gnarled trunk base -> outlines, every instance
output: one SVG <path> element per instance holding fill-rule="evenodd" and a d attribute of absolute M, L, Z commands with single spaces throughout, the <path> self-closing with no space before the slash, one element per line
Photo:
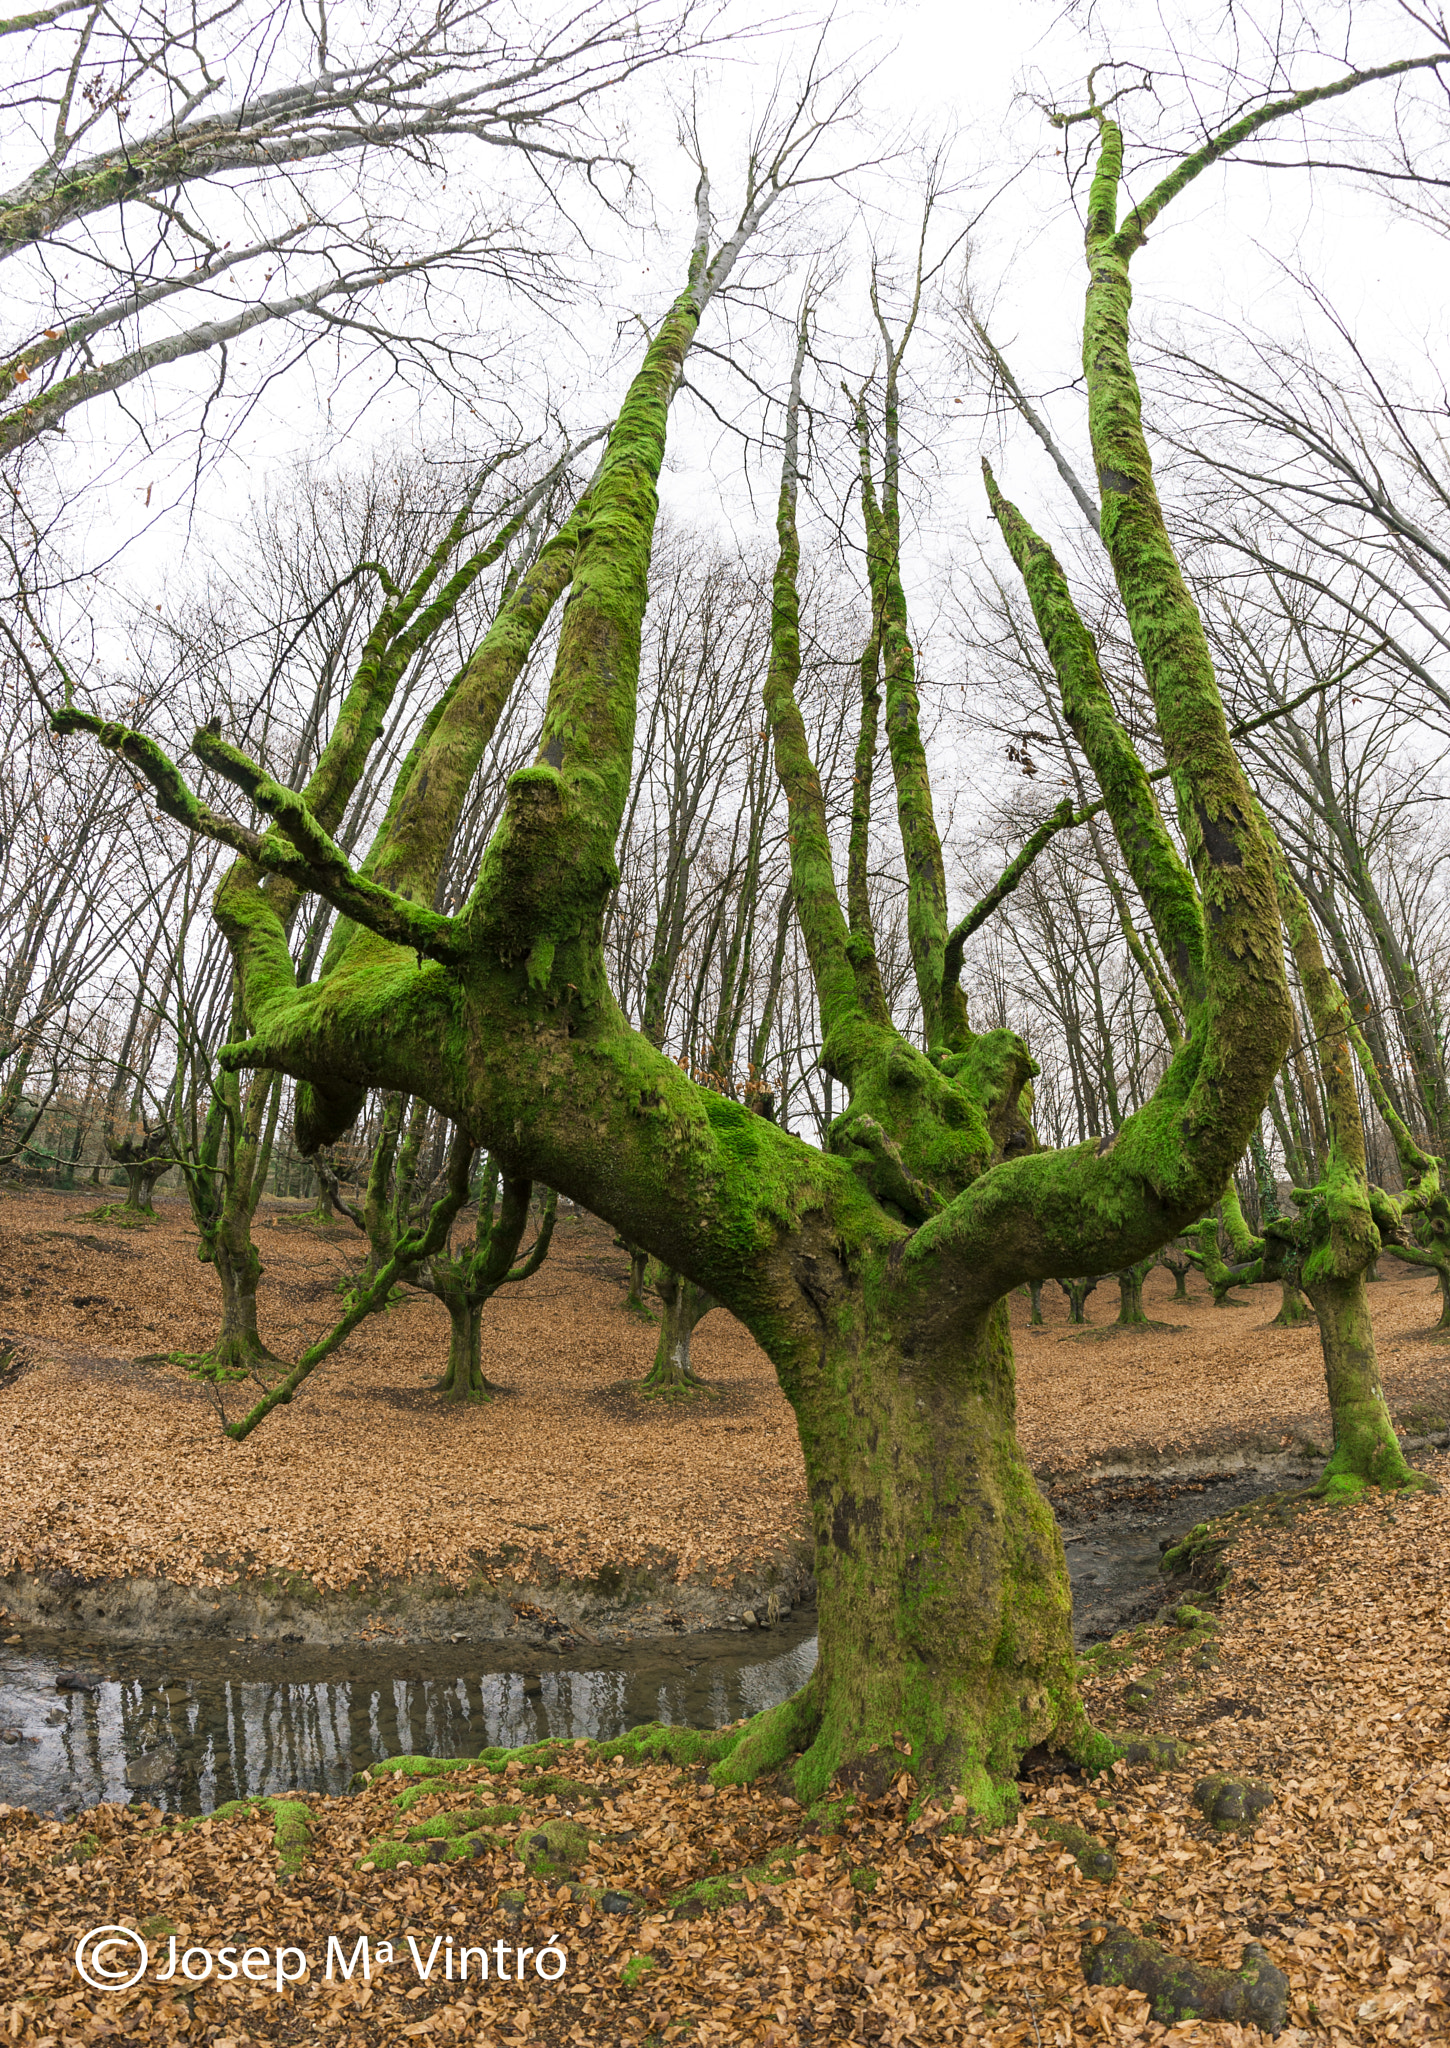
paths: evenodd
<path fill-rule="evenodd" d="M 915 1781 L 915 1803 L 964 1795 L 979 1818 L 1000 1823 L 1017 1805 L 1016 1769 L 1027 1750 L 1044 1743 L 1090 1769 L 1107 1765 L 1117 1750 L 1090 1726 L 1078 1695 L 1066 1558 L 1054 1517 L 1023 1456 L 1015 1436 L 1015 1377 L 1005 1300 L 972 1319 L 955 1358 L 925 1361 L 865 1345 L 849 1354 L 827 1352 L 810 1389 L 795 1392 L 815 1527 L 819 1641 L 817 1669 L 799 1694 L 751 1723 L 713 1775 L 721 1782 L 740 1782 L 787 1763 L 798 1800 L 878 1795 L 903 1772 Z"/>
<path fill-rule="evenodd" d="M 450 1341 L 445 1373 L 433 1384 L 448 1401 L 477 1405 L 491 1401 L 500 1390 L 488 1380 L 481 1367 L 481 1333 L 482 1303 L 473 1301 L 465 1291 L 439 1291 L 450 1316 Z"/>
<path fill-rule="evenodd" d="M 1356 1493 L 1368 1484 L 1388 1489 L 1426 1485 L 1426 1480 L 1409 1466 L 1401 1452 L 1380 1381 L 1363 1273 L 1347 1279 L 1306 1277 L 1306 1289 L 1318 1319 L 1334 1433 L 1333 1454 L 1314 1491 L 1333 1497 Z"/>

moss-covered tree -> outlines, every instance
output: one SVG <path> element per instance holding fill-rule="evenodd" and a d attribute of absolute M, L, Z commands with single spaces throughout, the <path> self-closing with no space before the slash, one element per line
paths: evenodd
<path fill-rule="evenodd" d="M 448 1309 L 451 1337 L 445 1369 L 436 1386 L 449 1402 L 482 1403 L 499 1391 L 489 1380 L 482 1363 L 482 1311 L 501 1287 L 528 1279 L 538 1270 L 549 1250 L 557 1211 L 557 1194 L 545 1191 L 534 1241 L 522 1259 L 518 1255 L 529 1218 L 533 1189 L 528 1181 L 504 1178 L 491 1158 L 485 1158 L 471 1242 L 446 1246 L 408 1275 L 409 1283 L 430 1293 Z"/>
<path fill-rule="evenodd" d="M 766 713 L 789 811 L 794 898 L 819 997 L 826 1066 L 848 1095 L 823 1152 L 694 1080 L 625 1023 L 607 982 L 600 936 L 632 768 L 638 652 L 669 407 L 704 308 L 744 237 L 710 261 L 703 222 L 685 288 L 654 331 L 612 433 L 573 552 L 570 589 L 537 760 L 511 778 L 504 815 L 461 913 L 441 915 L 409 865 L 446 846 L 462 793 L 444 772 L 442 722 L 425 734 L 369 872 L 356 874 L 308 803 L 280 788 L 218 735 L 198 733 L 194 750 L 274 821 L 252 834 L 203 808 L 159 750 L 118 724 L 99 731 L 146 775 L 170 814 L 243 848 L 255 873 L 328 897 L 351 921 L 328 974 L 299 988 L 282 920 L 262 887 L 225 891 L 217 908 L 237 960 L 248 1029 L 225 1062 L 298 1077 L 298 1144 L 308 1153 L 350 1127 L 370 1086 L 420 1093 L 492 1152 L 506 1174 L 559 1188 L 708 1292 L 745 1322 L 772 1360 L 799 1424 L 816 1541 L 820 1660 L 800 1693 L 716 1743 L 720 1780 L 745 1780 L 788 1761 L 800 1798 L 914 1773 L 920 1797 L 958 1793 L 989 1819 L 1011 1807 L 1020 1756 L 1041 1742 L 1086 1765 L 1112 1754 L 1079 1699 L 1063 1544 L 1018 1445 L 1007 1294 L 1032 1279 L 1121 1269 L 1168 1242 L 1218 1198 L 1258 1121 L 1289 1042 L 1290 1013 L 1271 854 L 1229 738 L 1206 644 L 1159 508 L 1128 348 L 1129 262 L 1167 200 L 1247 133 L 1323 92 L 1263 107 L 1179 164 L 1118 226 L 1123 138 L 1108 112 L 1092 105 L 1098 153 L 1088 208 L 1084 361 L 1104 539 L 1142 663 L 1189 850 L 1186 867 L 1165 830 L 1139 757 L 1090 691 L 1081 709 L 1109 819 L 1183 1000 L 1184 1036 L 1153 1095 L 1113 1136 L 1050 1154 L 1037 1148 L 1022 1102 L 1033 1065 L 1015 1033 L 972 1030 L 960 991 L 895 540 L 883 613 L 884 721 L 910 889 L 909 936 L 927 1043 L 911 1043 L 884 1012 L 868 943 L 842 912 L 821 792 L 798 707 L 797 465 L 793 410 L 780 492 Z M 1072 604 L 1057 605 L 1050 553 L 1026 529 L 1014 538 L 1050 639 L 1081 632 Z M 67 711 L 63 730 L 100 724 Z"/>

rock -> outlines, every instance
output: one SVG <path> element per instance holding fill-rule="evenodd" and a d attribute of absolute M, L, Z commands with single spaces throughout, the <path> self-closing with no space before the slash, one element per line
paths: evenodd
<path fill-rule="evenodd" d="M 13 1634 L 2 1639 L 5 1647 L 19 1647 L 22 1643 L 22 1637 L 18 1634 Z"/>
<path fill-rule="evenodd" d="M 1192 1802 L 1219 1832 L 1251 1833 L 1264 1813 L 1276 1802 L 1275 1788 L 1265 1780 L 1237 1779 L 1224 1774 L 1216 1774 L 1199 1780 L 1193 1787 Z"/>
<path fill-rule="evenodd" d="M 1112 1848 L 1086 1830 L 1074 1823 L 1035 1817 L 1028 1822 L 1033 1831 L 1043 1838 L 1061 1846 L 1072 1855 L 1084 1876 L 1103 1883 L 1111 1883 L 1117 1875 L 1116 1857 Z"/>
<path fill-rule="evenodd" d="M 600 1903 L 601 1911 L 615 1915 L 629 1914 L 633 1907 L 633 1902 L 629 1895 L 608 1889 L 602 1896 Z"/>
<path fill-rule="evenodd" d="M 1144 1737 L 1134 1739 L 1126 1745 L 1124 1759 L 1128 1764 L 1149 1765 L 1163 1771 L 1187 1770 L 1191 1761 L 1188 1743 L 1174 1738 Z"/>
<path fill-rule="evenodd" d="M 587 1859 L 590 1841 L 585 1830 L 575 1822 L 565 1819 L 551 1819 L 539 1830 L 523 1839 L 520 1854 L 529 1875 L 543 1877 L 568 1876 Z"/>
<path fill-rule="evenodd" d="M 1141 1681 L 1134 1681 L 1127 1688 L 1124 1695 L 1124 1705 L 1127 1710 L 1136 1714 L 1146 1714 L 1155 1702 L 1156 1690 L 1152 1683 Z"/>
<path fill-rule="evenodd" d="M 1189 1603 L 1183 1603 L 1174 1608 L 1171 1617 L 1174 1624 L 1181 1628 L 1189 1630 L 1211 1630 L 1219 1627 L 1216 1617 Z"/>
<path fill-rule="evenodd" d="M 62 1690 L 90 1693 L 99 1692 L 104 1681 L 101 1674 L 77 1669 L 70 1669 L 57 1672 L 55 1680 L 56 1688 Z"/>
<path fill-rule="evenodd" d="M 18 1744 L 22 1738 L 21 1728 L 12 1726 L 0 1729 L 0 1741 L 8 1745 Z"/>
<path fill-rule="evenodd" d="M 1154 2019 L 1167 2026 L 1188 2017 L 1255 2025 L 1276 2036 L 1286 2024 L 1289 1982 L 1258 1942 L 1245 1943 L 1237 1972 L 1209 1968 L 1116 1925 L 1108 1925 L 1097 1942 L 1090 1936 L 1080 1955 L 1085 1978 L 1090 1985 L 1118 1985 L 1141 1991 L 1149 2000 Z"/>
<path fill-rule="evenodd" d="M 67 1710 L 56 1708 L 45 1716 L 45 1725 L 53 1727 L 66 1725 L 69 1719 Z"/>
<path fill-rule="evenodd" d="M 742 1615 L 742 1620 L 745 1626 L 753 1628 L 758 1625 L 758 1619 L 754 1609 L 745 1609 Z"/>
<path fill-rule="evenodd" d="M 132 1789 L 156 1789 L 168 1784 L 175 1775 L 179 1766 L 179 1760 L 174 1750 L 158 1750 L 134 1759 L 127 1764 L 124 1774 L 124 1782 Z"/>

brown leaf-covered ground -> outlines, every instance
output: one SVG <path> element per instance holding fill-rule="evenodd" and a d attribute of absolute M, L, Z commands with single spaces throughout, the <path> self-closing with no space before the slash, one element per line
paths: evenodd
<path fill-rule="evenodd" d="M 1244 1517 L 1218 1620 L 1145 1628 L 1094 1653 L 1087 1701 L 1100 1725 L 1186 1742 L 1182 1771 L 1123 1765 L 1093 1784 L 1042 1767 L 1029 1775 L 1017 1825 L 988 1835 L 953 1834 L 949 1813 L 910 1814 L 910 1757 L 884 1799 L 818 1826 L 774 1786 L 715 1791 L 690 1763 L 618 1761 L 618 1746 L 564 1745 L 418 1777 L 379 1770 L 358 1796 L 298 1801 L 307 1838 L 299 1872 L 281 1882 L 271 1813 L 179 1824 L 150 1810 L 109 1808 L 63 1821 L 0 1814 L 0 2040 L 43 2048 L 100 2040 L 208 2042 L 219 2048 L 322 2041 L 352 2048 L 417 2040 L 443 2043 L 790 2048 L 829 2041 L 1047 2048 L 1125 2041 L 1234 2048 L 1263 2039 L 1253 2024 L 1153 2020 L 1141 1992 L 1085 1986 L 1081 1946 L 1111 1920 L 1201 1963 L 1237 1965 L 1245 1940 L 1259 1939 L 1290 1982 L 1285 2048 L 1352 2048 L 1450 2039 L 1450 1491 L 1434 1496 Z M 103 1923 L 147 1932 L 152 1974 L 124 1994 L 88 1991 L 71 1961 L 80 1934 Z M 173 1932 L 180 1950 L 292 1946 L 280 1992 L 269 1959 L 266 1982 L 157 1984 Z M 1269 1779 L 1277 1797 L 1252 1836 L 1216 1835 L 1191 1803 L 1194 1781 L 1217 1770 Z M 524 1876 L 519 1855 L 569 1816 L 592 1837 L 569 1882 Z M 1117 1877 L 1095 1882 L 1032 1822 L 1074 1820 L 1116 1852 Z M 397 1951 L 365 1984 L 325 1975 L 330 1935 L 350 1958 L 362 1934 Z M 491 1979 L 445 1977 L 449 1945 L 490 1950 Z M 554 1941 L 568 1960 L 556 1986 L 530 1975 L 530 1955 Z M 409 1861 L 440 1853 L 471 1830 L 478 1848 L 460 1859 Z M 498 1941 L 511 1978 L 524 1948 L 525 1985 L 497 1982 Z M 714 1882 L 708 1910 L 681 1903 L 700 1880 Z"/>
<path fill-rule="evenodd" d="M 219 1586 L 239 1573 L 292 1572 L 328 1589 L 374 1576 L 428 1571 L 459 1584 L 474 1574 L 531 1576 L 543 1566 L 577 1578 L 636 1563 L 709 1584 L 778 1554 L 802 1529 L 803 1475 L 794 1422 L 763 1353 L 725 1311 L 712 1312 L 695 1335 L 695 1364 L 721 1395 L 685 1408 L 640 1402 L 629 1386 L 650 1364 L 656 1330 L 625 1310 L 626 1263 L 604 1225 L 566 1219 L 539 1274 L 500 1293 L 486 1311 L 486 1368 L 509 1392 L 489 1406 L 450 1412 L 430 1389 L 446 1351 L 446 1314 L 421 1296 L 369 1321 L 244 1445 L 224 1441 L 206 1395 L 179 1370 L 133 1367 L 138 1353 L 202 1350 L 215 1335 L 219 1295 L 181 1203 L 162 1202 L 160 1223 L 140 1232 L 87 1218 L 85 1198 L 45 1193 L 0 1198 L 0 1349 L 13 1342 L 31 1369 L 0 1374 L 0 1571 L 69 1569 L 88 1575 L 161 1574 L 182 1584 Z M 1277 1289 L 1250 1292 L 1247 1307 L 1215 1310 L 1196 1276 L 1188 1304 L 1173 1302 L 1171 1277 L 1159 1269 L 1147 1283 L 1148 1312 L 1162 1328 L 1116 1332 L 1117 1287 L 1108 1280 L 1089 1301 L 1090 1331 L 1070 1331 L 1060 1291 L 1045 1289 L 1046 1330 L 1028 1330 L 1026 1299 L 1015 1299 L 1022 1441 L 1039 1472 L 1064 1475 L 1105 1463 L 1327 1440 L 1328 1424 L 1316 1331 L 1272 1329 Z M 260 1223 L 262 1331 L 276 1352 L 292 1358 L 336 1317 L 336 1280 L 357 1261 L 359 1240 L 349 1228 L 321 1234 L 271 1213 Z M 1435 1287 L 1386 1261 L 1387 1280 L 1371 1290 L 1388 1392 L 1397 1415 L 1412 1421 L 1450 1416 L 1450 1346 L 1432 1334 Z"/>

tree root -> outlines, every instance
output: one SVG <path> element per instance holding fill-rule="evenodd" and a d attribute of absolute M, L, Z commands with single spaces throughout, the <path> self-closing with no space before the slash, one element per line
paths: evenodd
<path fill-rule="evenodd" d="M 120 1202 L 104 1204 L 94 1210 L 76 1213 L 67 1217 L 66 1221 L 99 1221 L 123 1228 L 147 1228 L 159 1224 L 162 1219 L 154 1210 L 141 1210 Z"/>
<path fill-rule="evenodd" d="M 1259 1943 L 1245 1943 L 1238 1971 L 1216 1970 L 1192 1961 L 1122 1927 L 1111 1924 L 1090 1934 L 1081 1951 L 1083 1973 L 1088 1984 L 1125 1986 L 1148 1996 L 1154 2018 L 1166 2026 L 1189 2017 L 1256 2025 L 1274 2036 L 1285 2026 L 1290 1985 L 1285 1974 L 1275 1966 Z"/>
<path fill-rule="evenodd" d="M 196 1379 L 218 1385 L 237 1384 L 254 1377 L 266 1386 L 276 1374 L 288 1371 L 287 1361 L 263 1347 L 254 1348 L 219 1344 L 204 1352 L 193 1354 L 178 1351 L 141 1354 L 133 1360 L 136 1365 L 150 1367 L 173 1366 L 180 1367 Z"/>

